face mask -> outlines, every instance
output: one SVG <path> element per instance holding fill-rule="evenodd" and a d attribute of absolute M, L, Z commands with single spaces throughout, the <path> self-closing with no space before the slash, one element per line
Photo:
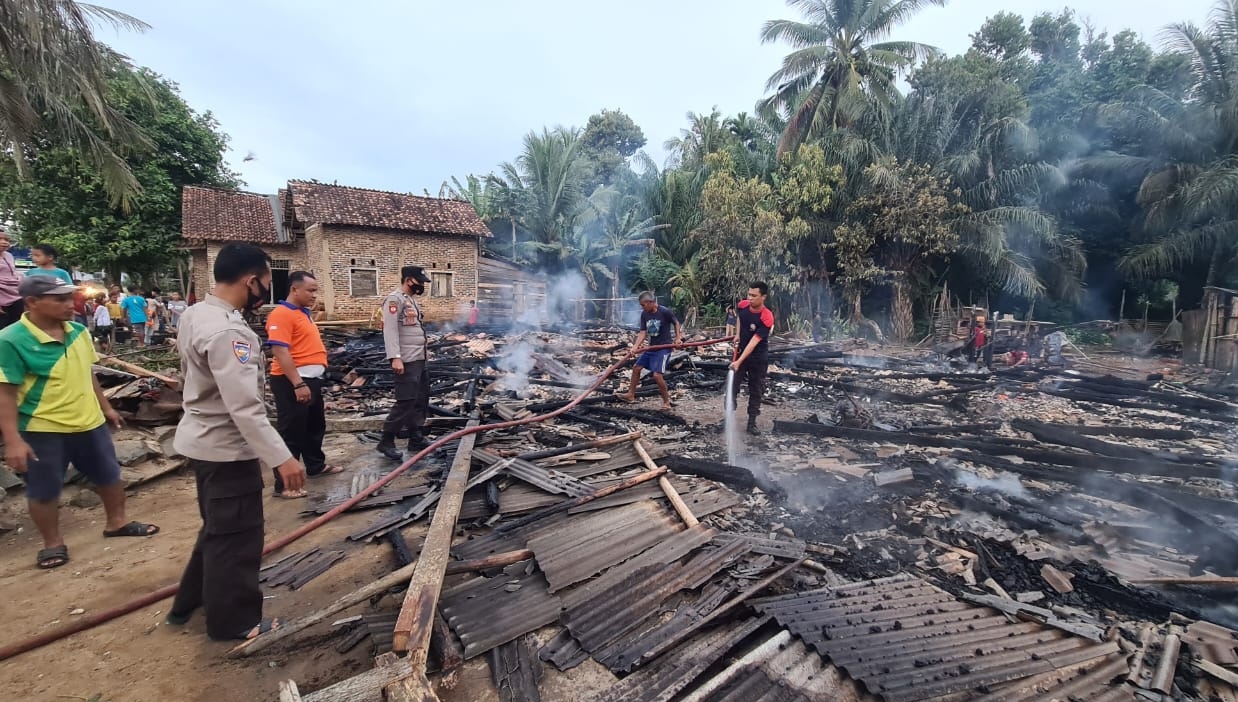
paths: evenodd
<path fill-rule="evenodd" d="M 425 291 L 424 284 L 420 281 L 416 279 L 410 279 L 410 289 L 413 295 L 422 295 Z"/>
<path fill-rule="evenodd" d="M 270 297 L 270 288 L 263 285 L 260 279 L 254 277 L 253 282 L 257 285 L 258 291 L 256 295 L 251 288 L 247 285 L 247 298 L 246 309 L 251 311 L 259 309 L 269 301 Z"/>

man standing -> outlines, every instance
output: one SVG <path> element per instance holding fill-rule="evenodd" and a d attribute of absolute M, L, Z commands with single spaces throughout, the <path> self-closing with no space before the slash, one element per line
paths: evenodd
<path fill-rule="evenodd" d="M 103 503 L 106 516 L 104 537 L 149 536 L 160 531 L 157 526 L 126 520 L 124 486 L 107 422 L 119 428 L 123 422 L 104 395 L 90 366 L 99 360 L 86 329 L 73 321 L 73 294 L 77 287 L 48 274 L 24 278 L 19 289 L 27 310 L 19 322 L 0 331 L 0 429 L 5 445 L 5 461 L 14 471 L 25 474 L 29 512 L 45 544 L 36 557 L 37 567 L 47 569 L 62 566 L 70 560 L 59 526 L 58 515 L 61 488 L 69 464 L 92 481 Z"/>
<path fill-rule="evenodd" d="M 40 243 L 31 248 L 31 260 L 36 264 L 36 268 L 31 269 L 26 272 L 26 276 L 41 275 L 49 275 L 54 276 L 68 284 L 73 285 L 74 281 L 69 273 L 56 265 L 57 251 L 51 244 Z"/>
<path fill-rule="evenodd" d="M 401 431 L 408 430 L 408 449 L 414 453 L 428 445 L 423 432 L 428 406 L 427 340 L 421 322 L 421 312 L 413 297 L 424 294 L 426 285 L 431 280 L 421 266 L 409 265 L 401 269 L 401 287 L 387 296 L 383 301 L 382 312 L 383 333 L 386 355 L 395 374 L 395 402 L 384 424 L 378 451 L 391 460 L 402 461 L 404 457 L 395 446 L 396 435 Z"/>
<path fill-rule="evenodd" d="M 122 307 L 131 330 L 132 340 L 139 347 L 145 346 L 146 332 L 146 326 L 148 319 L 146 312 L 147 303 L 139 288 L 132 285 L 129 289 L 129 295 L 122 300 Z"/>
<path fill-rule="evenodd" d="M 991 335 L 986 328 L 986 318 L 978 315 L 974 320 L 966 347 L 970 361 L 973 365 L 982 360 L 985 366 L 990 369 L 992 368 L 993 351 Z"/>
<path fill-rule="evenodd" d="M 178 342 L 183 380 L 184 415 L 175 434 L 174 448 L 188 459 L 196 480 L 199 509 L 203 524 L 167 620 L 173 624 L 184 624 L 198 607 L 205 607 L 207 633 L 214 640 L 249 639 L 279 626 L 277 620 L 262 618 L 263 597 L 258 581 L 263 545 L 262 463 L 276 468 L 286 489 L 296 491 L 304 486 L 305 473 L 265 415 L 263 366 L 259 339 L 243 320 L 241 311 L 257 309 L 268 301 L 271 276 L 269 255 L 254 245 L 230 243 L 221 249 L 214 263 L 215 292 L 184 313 Z"/>
<path fill-rule="evenodd" d="M 294 457 L 303 461 L 308 477 L 341 473 L 344 468 L 327 465 L 322 447 L 326 426 L 323 392 L 323 378 L 327 364 L 327 353 L 318 328 L 312 319 L 311 309 L 316 299 L 318 283 L 310 272 L 295 271 L 289 274 L 289 292 L 286 300 L 280 301 L 269 314 L 266 321 L 267 338 L 274 358 L 271 373 L 271 387 L 277 410 L 277 430 Z M 274 496 L 286 498 L 301 498 L 308 494 L 303 490 L 288 490 L 278 472 L 274 472 Z"/>
<path fill-rule="evenodd" d="M 19 293 L 19 287 L 22 277 L 18 274 L 12 254 L 8 251 L 11 245 L 11 240 L 7 231 L 0 229 L 0 330 L 19 321 L 24 310 L 23 302 Z"/>
<path fill-rule="evenodd" d="M 161 298 L 161 292 L 159 288 L 152 288 L 146 295 L 146 312 L 147 320 L 145 330 L 145 336 L 144 340 L 146 345 L 151 345 L 155 334 L 161 331 L 161 324 L 164 314 L 165 308 Z"/>
<path fill-rule="evenodd" d="M 768 340 L 774 324 L 774 315 L 765 305 L 769 285 L 761 281 L 750 283 L 747 298 L 737 304 L 738 339 L 730 369 L 736 373 L 731 402 L 736 405 L 739 385 L 746 381 L 749 393 L 747 410 L 748 414 L 747 430 L 750 435 L 760 434 L 757 422 L 765 389 L 768 367 Z"/>
<path fill-rule="evenodd" d="M 647 340 L 650 347 L 672 344 L 672 327 L 674 331 L 674 344 L 682 343 L 682 327 L 669 308 L 657 304 L 655 296 L 652 292 L 646 291 L 641 293 L 638 299 L 642 309 L 640 320 L 641 330 L 634 341 L 633 350 L 641 350 Z M 634 402 L 637 388 L 643 368 L 650 371 L 658 387 L 663 403 L 662 410 L 669 410 L 673 407 L 664 376 L 671 353 L 670 348 L 654 351 L 644 351 L 637 359 L 632 372 L 628 393 L 619 398 L 627 402 Z"/>

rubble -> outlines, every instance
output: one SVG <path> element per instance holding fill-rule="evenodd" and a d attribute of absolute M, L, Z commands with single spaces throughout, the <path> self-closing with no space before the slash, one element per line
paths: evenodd
<path fill-rule="evenodd" d="M 671 413 L 619 402 L 609 394 L 627 385 L 621 375 L 554 420 L 468 435 L 351 508 L 339 544 L 270 561 L 262 570 L 266 586 L 319 587 L 312 579 L 360 548 L 393 552 L 394 570 L 298 620 L 233 649 L 237 656 L 328 642 L 340 652 L 365 647 L 375 665 L 311 693 L 286 681 L 283 698 L 328 701 L 435 694 L 425 676 L 435 670 L 443 700 L 468 661 L 486 659 L 500 700 L 536 699 L 556 676 L 573 676 L 588 661 L 609 676 L 606 688 L 582 700 L 848 699 L 852 700 L 1233 699 L 1238 668 L 1238 617 L 1231 604 L 1238 573 L 1238 458 L 1233 449 L 1238 420 L 1234 394 L 1188 380 L 1185 372 L 1154 381 L 1034 366 L 976 372 L 928 351 L 873 349 L 858 341 L 812 344 L 775 340 L 767 401 L 774 431 L 746 441 L 746 453 L 730 464 L 718 424 L 728 351 L 707 348 L 675 353 L 665 377 L 679 406 Z M 432 335 L 430 434 L 536 416 L 560 409 L 626 351 L 631 331 L 606 328 Z M 326 391 L 330 428 L 368 440 L 391 402 L 391 380 L 376 333 L 333 330 Z M 179 460 L 170 450 L 177 392 L 159 380 L 107 370 L 107 391 L 143 434 L 124 438 L 126 460 L 167 470 Z M 306 505 L 306 516 L 323 515 L 373 485 L 381 474 L 359 471 L 343 489 Z M 637 397 L 657 395 L 647 376 Z"/>

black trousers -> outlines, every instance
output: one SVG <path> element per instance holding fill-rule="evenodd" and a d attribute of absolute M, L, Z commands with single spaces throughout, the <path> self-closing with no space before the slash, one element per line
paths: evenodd
<path fill-rule="evenodd" d="M 202 606 L 205 610 L 207 634 L 213 639 L 226 640 L 248 631 L 258 624 L 262 616 L 263 597 L 259 585 L 259 571 L 263 549 L 264 521 L 262 497 L 263 483 L 259 461 L 212 462 L 189 459 L 189 465 L 195 472 L 199 509 L 203 524 L 171 609 L 174 614 L 187 615 Z"/>
<path fill-rule="evenodd" d="M 425 360 L 405 363 L 403 374 L 394 375 L 395 383 L 394 396 L 396 401 L 383 426 L 383 432 L 397 434 L 404 430 L 419 430 L 424 426 L 428 411 L 428 398 L 429 380 Z"/>
<path fill-rule="evenodd" d="M 19 321 L 24 311 L 24 300 L 18 299 L 0 311 L 0 329 L 4 328 Z"/>
<path fill-rule="evenodd" d="M 768 374 L 768 358 L 756 358 L 750 357 L 737 369 L 732 391 L 732 405 L 736 406 L 739 387 L 746 382 L 748 389 L 748 398 L 747 413 L 750 421 L 754 421 L 761 411 L 761 403 L 765 391 Z"/>
<path fill-rule="evenodd" d="M 325 468 L 325 457 L 322 447 L 326 428 L 322 378 L 302 378 L 311 393 L 310 403 L 302 404 L 297 402 L 293 385 L 287 376 L 271 376 L 271 387 L 277 410 L 276 428 L 293 457 L 303 461 L 308 476 L 320 474 Z M 282 493 L 284 486 L 278 471 L 272 468 L 274 476 L 274 488 L 276 493 Z"/>

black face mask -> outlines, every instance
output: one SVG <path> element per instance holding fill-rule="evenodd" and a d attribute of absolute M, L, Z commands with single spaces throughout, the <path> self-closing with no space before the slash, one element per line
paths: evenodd
<path fill-rule="evenodd" d="M 419 279 L 409 279 L 409 286 L 413 295 L 422 295 L 425 291 L 424 285 Z"/>
<path fill-rule="evenodd" d="M 259 278 L 254 278 L 253 281 L 257 285 L 258 293 L 254 293 L 252 288 L 247 285 L 247 296 L 246 309 L 250 311 L 257 310 L 269 302 L 270 296 L 270 287 L 264 286 Z"/>

